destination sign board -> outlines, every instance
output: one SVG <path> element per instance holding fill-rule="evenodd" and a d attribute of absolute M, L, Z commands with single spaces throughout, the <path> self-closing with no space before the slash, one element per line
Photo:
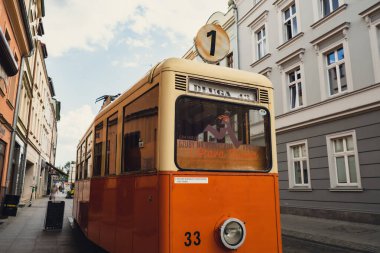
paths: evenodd
<path fill-rule="evenodd" d="M 222 85 L 215 83 L 203 80 L 195 79 L 190 79 L 188 88 L 190 92 L 201 93 L 208 95 L 223 97 L 234 99 L 253 101 L 258 101 L 257 89 L 246 89 L 237 87 Z"/>

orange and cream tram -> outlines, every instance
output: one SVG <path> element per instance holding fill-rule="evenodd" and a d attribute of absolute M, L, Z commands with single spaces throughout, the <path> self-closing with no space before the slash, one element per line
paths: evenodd
<path fill-rule="evenodd" d="M 92 241 L 109 252 L 144 253 L 206 253 L 222 252 L 261 253 L 282 252 L 281 245 L 278 181 L 274 128 L 273 93 L 270 81 L 262 75 L 180 59 L 168 59 L 155 66 L 148 74 L 130 89 L 100 111 L 78 145 L 77 156 L 77 178 L 75 189 L 73 216 L 86 236 Z"/>

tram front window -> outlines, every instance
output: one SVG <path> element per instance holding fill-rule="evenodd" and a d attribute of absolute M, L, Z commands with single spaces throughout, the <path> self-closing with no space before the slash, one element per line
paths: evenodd
<path fill-rule="evenodd" d="M 177 100 L 176 109 L 176 160 L 177 166 L 181 169 L 234 171 L 262 171 L 269 170 L 271 166 L 270 130 L 269 117 L 269 111 L 263 108 L 239 104 L 235 104 L 190 97 L 182 97 Z"/>

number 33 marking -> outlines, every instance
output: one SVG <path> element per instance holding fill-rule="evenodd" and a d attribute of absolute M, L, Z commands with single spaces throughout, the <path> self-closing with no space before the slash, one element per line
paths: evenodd
<path fill-rule="evenodd" d="M 186 241 L 184 243 L 185 246 L 188 247 L 192 245 L 193 243 L 196 246 L 200 245 L 201 241 L 200 237 L 200 233 L 199 231 L 195 231 L 193 234 L 193 235 L 195 238 L 194 242 L 192 239 L 192 235 L 191 232 L 187 232 L 185 233 Z"/>

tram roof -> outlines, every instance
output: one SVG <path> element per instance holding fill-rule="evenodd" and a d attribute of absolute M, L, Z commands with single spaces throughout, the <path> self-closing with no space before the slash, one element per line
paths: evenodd
<path fill-rule="evenodd" d="M 254 85 L 266 88 L 272 88 L 272 85 L 269 79 L 260 74 L 216 65 L 193 61 L 192 60 L 177 58 L 169 58 L 162 61 L 156 65 L 145 74 L 146 75 L 130 88 L 122 93 L 122 95 L 101 110 L 96 116 L 93 123 L 100 117 L 116 105 L 142 86 L 148 83 L 161 73 L 167 71 L 172 71 L 201 77 L 217 79 L 223 81 L 244 84 L 248 86 L 252 86 Z M 92 123 L 85 135 L 82 138 L 78 144 L 82 143 L 86 136 L 91 130 Z"/>
<path fill-rule="evenodd" d="M 150 82 L 158 75 L 162 72 L 169 71 L 173 71 L 207 78 L 207 77 L 223 81 L 244 84 L 248 86 L 252 86 L 254 85 L 266 88 L 272 88 L 272 85 L 269 79 L 262 75 L 256 73 L 215 65 L 198 62 L 186 59 L 176 58 L 168 58 L 157 64 L 145 74 L 146 75 L 130 88 L 122 93 L 123 94 L 114 101 L 101 110 L 97 116 L 98 117 L 102 115 L 112 107 L 112 105 L 116 105 L 142 86 Z"/>
<path fill-rule="evenodd" d="M 269 79 L 264 76 L 260 74 L 255 73 L 221 66 L 185 59 L 174 58 L 170 58 L 161 62 L 157 67 L 152 69 L 154 72 L 154 76 L 164 71 L 173 71 L 182 72 L 188 74 L 193 74 L 199 76 L 209 77 L 227 81 L 225 82 L 231 81 L 248 85 L 255 85 L 267 88 L 272 88 L 272 85 Z"/>

